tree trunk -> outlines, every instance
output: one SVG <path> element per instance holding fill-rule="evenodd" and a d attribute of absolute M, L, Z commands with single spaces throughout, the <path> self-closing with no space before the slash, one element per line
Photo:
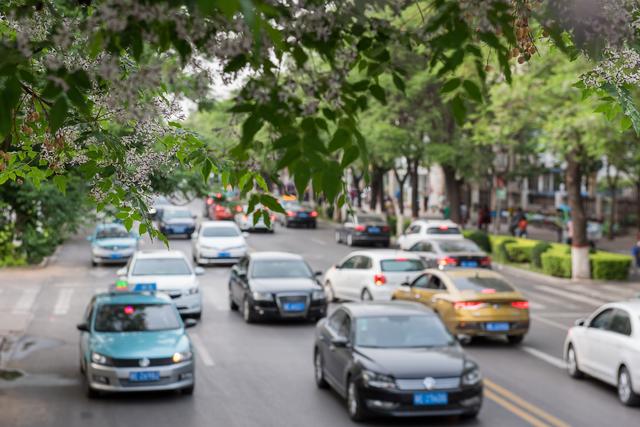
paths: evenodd
<path fill-rule="evenodd" d="M 581 158 L 582 147 L 578 146 L 571 151 L 567 156 L 566 182 L 568 203 L 571 210 L 572 238 L 571 246 L 572 262 L 572 278 L 577 279 L 586 279 L 590 278 L 589 248 L 589 243 L 587 238 L 586 227 L 587 222 L 580 190 L 583 173 L 580 162 Z"/>
<path fill-rule="evenodd" d="M 374 211 L 377 207 L 379 188 L 378 189 L 379 181 L 378 175 L 380 174 L 380 168 L 376 166 L 373 166 L 371 176 L 371 187 L 369 205 L 370 210 Z"/>
<path fill-rule="evenodd" d="M 636 182 L 636 220 L 638 232 L 640 235 L 640 180 Z"/>
<path fill-rule="evenodd" d="M 376 210 L 379 214 L 380 213 L 386 212 L 385 195 L 384 176 L 387 170 L 380 169 L 380 172 L 378 176 L 378 206 Z"/>
<path fill-rule="evenodd" d="M 410 171 L 411 195 L 411 200 L 412 218 L 418 218 L 420 209 L 418 193 L 419 182 L 418 181 L 418 169 L 419 161 L 414 158 L 413 163 L 409 163 Z"/>
<path fill-rule="evenodd" d="M 352 167 L 352 174 L 353 184 L 356 190 L 356 203 L 358 208 L 362 208 L 362 194 L 360 187 L 360 183 L 362 179 L 363 175 L 362 174 L 358 175 L 356 174 L 354 169 Z"/>
<path fill-rule="evenodd" d="M 607 165 L 606 170 L 606 177 L 609 191 L 611 192 L 610 202 L 609 219 L 608 240 L 614 240 L 615 236 L 615 232 L 614 225 L 616 224 L 617 208 L 617 188 L 618 184 L 619 172 L 616 170 L 615 174 L 612 176 L 610 172 L 610 167 L 611 166 Z"/>
<path fill-rule="evenodd" d="M 460 191 L 461 181 L 456 179 L 456 172 L 454 168 L 450 166 L 442 166 L 445 178 L 445 183 L 447 198 L 450 210 L 450 219 L 457 224 L 462 224 L 460 207 L 461 201 L 461 193 Z"/>
<path fill-rule="evenodd" d="M 398 187 L 399 194 L 398 201 L 398 206 L 400 214 L 404 214 L 404 185 L 410 173 L 409 167 L 407 173 L 406 172 L 402 178 L 395 167 L 393 171 Z M 391 198 L 395 199 L 395 194 L 390 194 Z"/>

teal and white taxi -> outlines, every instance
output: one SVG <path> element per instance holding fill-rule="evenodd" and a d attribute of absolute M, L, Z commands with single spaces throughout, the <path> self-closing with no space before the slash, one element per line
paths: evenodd
<path fill-rule="evenodd" d="M 83 373 L 87 396 L 91 398 L 97 397 L 103 392 L 121 392 L 179 390 L 186 394 L 193 394 L 195 382 L 194 357 L 191 340 L 184 330 L 196 324 L 194 319 L 182 320 L 175 306 L 167 295 L 150 292 L 115 291 L 94 296 L 86 310 L 83 321 L 76 326 L 80 333 L 80 368 Z"/>

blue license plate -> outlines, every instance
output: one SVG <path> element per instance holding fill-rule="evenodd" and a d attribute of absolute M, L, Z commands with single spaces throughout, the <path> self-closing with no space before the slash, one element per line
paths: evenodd
<path fill-rule="evenodd" d="M 448 405 L 448 392 L 425 392 L 423 393 L 415 393 L 413 400 L 414 405 L 419 406 L 444 405 Z"/>
<path fill-rule="evenodd" d="M 486 323 L 486 330 L 489 331 L 495 332 L 508 331 L 509 329 L 509 323 L 507 322 L 497 322 L 493 323 L 489 322 L 491 323 Z"/>
<path fill-rule="evenodd" d="M 374 233 L 375 234 L 380 233 L 380 228 L 378 227 L 369 227 L 368 230 L 370 233 Z"/>
<path fill-rule="evenodd" d="M 218 255 L 219 258 L 229 258 L 231 256 L 230 252 L 219 252 Z"/>
<path fill-rule="evenodd" d="M 180 234 L 185 232 L 186 230 L 186 228 L 184 227 L 173 227 L 172 229 L 173 233 Z"/>
<path fill-rule="evenodd" d="M 130 372 L 129 376 L 129 380 L 133 382 L 149 382 L 156 381 L 160 380 L 160 371 L 133 371 L 135 372 Z"/>
<path fill-rule="evenodd" d="M 301 218 L 307 218 L 308 216 L 308 214 L 304 212 L 300 212 L 299 214 L 298 212 L 298 216 Z"/>
<path fill-rule="evenodd" d="M 110 256 L 111 259 L 118 259 L 122 258 L 122 255 L 117 253 L 112 253 Z"/>
<path fill-rule="evenodd" d="M 284 303 L 283 306 L 283 310 L 289 312 L 295 312 L 304 311 L 307 305 L 303 302 L 295 302 L 293 303 Z"/>
<path fill-rule="evenodd" d="M 134 286 L 133 292 L 143 292 L 156 291 L 157 289 L 156 283 L 139 283 Z"/>
<path fill-rule="evenodd" d="M 477 261 L 461 261 L 460 264 L 461 267 L 470 267 L 474 268 L 478 266 L 478 265 Z"/>

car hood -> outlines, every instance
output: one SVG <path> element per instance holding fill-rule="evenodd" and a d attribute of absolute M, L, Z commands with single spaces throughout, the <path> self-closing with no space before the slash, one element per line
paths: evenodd
<path fill-rule="evenodd" d="M 204 246 L 218 249 L 222 249 L 236 247 L 241 246 L 246 244 L 244 239 L 241 235 L 236 237 L 201 237 L 199 240 L 199 244 Z"/>
<path fill-rule="evenodd" d="M 150 284 L 155 283 L 158 290 L 187 289 L 197 285 L 197 281 L 196 277 L 191 275 L 187 276 L 178 275 L 172 276 L 168 276 L 130 276 L 128 279 L 129 285 L 133 287 L 137 284 Z"/>
<path fill-rule="evenodd" d="M 375 348 L 355 347 L 355 352 L 362 358 L 363 365 L 368 369 L 397 378 L 420 378 L 428 376 L 437 377 L 447 377 L 458 376 L 462 374 L 465 356 L 459 346 L 435 348 Z"/>
<path fill-rule="evenodd" d="M 265 292 L 271 292 L 273 293 L 278 292 L 301 291 L 309 292 L 315 290 L 321 290 L 321 288 L 315 279 L 307 278 L 262 278 L 258 279 L 252 278 L 250 281 L 250 286 L 252 291 Z"/>
<path fill-rule="evenodd" d="M 137 239 L 130 237 L 123 237 L 121 238 L 108 238 L 98 239 L 94 242 L 96 246 L 102 247 L 125 246 L 135 246 L 137 243 Z"/>
<path fill-rule="evenodd" d="M 112 358 L 159 358 L 170 357 L 176 352 L 181 351 L 185 351 L 189 349 L 189 340 L 183 329 L 178 329 L 167 331 L 159 331 L 107 333 L 96 333 L 92 335 L 90 344 L 91 350 Z"/>

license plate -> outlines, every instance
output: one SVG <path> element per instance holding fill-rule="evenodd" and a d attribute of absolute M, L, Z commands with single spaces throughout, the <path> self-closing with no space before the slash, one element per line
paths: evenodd
<path fill-rule="evenodd" d="M 369 227 L 368 230 L 371 233 L 380 233 L 380 228 L 378 227 Z"/>
<path fill-rule="evenodd" d="M 494 323 L 486 323 L 486 330 L 494 332 L 507 331 L 509 330 L 509 323 L 507 322 L 498 322 Z"/>
<path fill-rule="evenodd" d="M 442 405 L 448 405 L 448 392 L 427 392 L 425 393 L 415 393 L 413 400 L 414 405 L 419 406 Z"/>
<path fill-rule="evenodd" d="M 156 381 L 160 380 L 160 371 L 133 371 L 135 372 L 130 372 L 129 376 L 129 380 L 133 382 L 149 382 Z"/>
<path fill-rule="evenodd" d="M 157 289 L 156 283 L 139 283 L 134 286 L 134 292 L 135 292 L 156 291 Z"/>
<path fill-rule="evenodd" d="M 283 306 L 284 311 L 291 312 L 295 312 L 304 311 L 307 305 L 303 302 L 295 302 L 293 303 L 284 303 Z"/>
<path fill-rule="evenodd" d="M 298 216 L 301 218 L 307 218 L 308 216 L 308 214 L 304 212 L 300 212 L 299 214 L 298 212 Z"/>
<path fill-rule="evenodd" d="M 219 252 L 218 255 L 219 258 L 229 258 L 231 256 L 230 252 Z"/>
<path fill-rule="evenodd" d="M 477 261 L 461 261 L 460 264 L 461 267 L 477 267 L 478 265 Z"/>
<path fill-rule="evenodd" d="M 111 259 L 118 259 L 122 258 L 122 255 L 117 253 L 112 253 L 110 256 Z"/>
<path fill-rule="evenodd" d="M 186 230 L 186 228 L 184 227 L 174 227 L 173 230 L 173 232 L 178 234 L 180 233 L 184 233 Z"/>

